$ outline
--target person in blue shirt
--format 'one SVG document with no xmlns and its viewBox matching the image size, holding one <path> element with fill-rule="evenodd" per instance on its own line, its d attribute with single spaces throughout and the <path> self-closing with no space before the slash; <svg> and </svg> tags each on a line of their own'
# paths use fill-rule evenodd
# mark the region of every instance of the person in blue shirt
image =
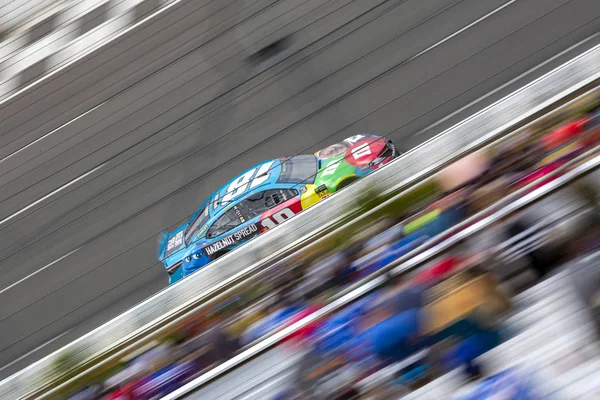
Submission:
<svg viewBox="0 0 600 400">
<path fill-rule="evenodd" d="M 399 362 L 422 349 L 425 344 L 424 338 L 420 334 L 425 312 L 419 308 L 412 308 L 386 317 L 365 329 L 360 336 L 368 342 L 375 354 L 383 361 L 387 363 Z M 380 318 L 377 315 L 373 318 Z"/>
<path fill-rule="evenodd" d="M 360 317 L 357 331 L 353 339 L 355 352 L 354 357 L 358 360 L 374 356 L 384 364 L 388 364 L 402 361 L 421 350 L 432 346 L 450 337 L 455 338 L 458 343 L 443 354 L 438 361 L 444 369 L 452 369 L 463 366 L 469 376 L 479 376 L 479 367 L 473 362 L 477 357 L 499 344 L 500 337 L 492 321 L 483 321 L 474 314 L 466 316 L 438 334 L 429 337 L 423 334 L 425 321 L 429 318 L 426 306 L 425 292 L 426 288 L 421 286 L 407 286 L 401 290 L 376 301 L 368 311 Z M 424 360 L 410 367 L 408 371 L 417 369 L 424 373 L 428 362 Z"/>
<path fill-rule="evenodd" d="M 423 348 L 427 342 L 421 334 L 422 320 L 427 315 L 423 307 L 424 297 L 422 288 L 408 287 L 402 290 L 393 292 L 380 292 L 370 296 L 362 302 L 334 316 L 321 326 L 322 335 L 314 350 L 321 354 L 332 354 L 336 357 L 343 357 L 346 363 L 354 363 L 358 369 L 366 373 L 385 365 L 403 360 Z"/>
</svg>

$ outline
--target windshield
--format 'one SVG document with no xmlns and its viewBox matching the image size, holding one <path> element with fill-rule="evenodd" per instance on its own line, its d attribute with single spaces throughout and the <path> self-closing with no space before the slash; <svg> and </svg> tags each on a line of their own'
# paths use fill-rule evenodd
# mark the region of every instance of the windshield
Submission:
<svg viewBox="0 0 600 400">
<path fill-rule="evenodd" d="M 187 246 L 200 227 L 204 226 L 208 222 L 209 218 L 209 210 L 207 205 L 203 211 L 198 214 L 190 226 L 186 231 L 185 236 L 185 242 Z"/>
<path fill-rule="evenodd" d="M 310 183 L 314 180 L 317 173 L 317 158 L 313 155 L 299 155 L 282 162 L 282 171 L 278 180 L 279 183 Z"/>
</svg>

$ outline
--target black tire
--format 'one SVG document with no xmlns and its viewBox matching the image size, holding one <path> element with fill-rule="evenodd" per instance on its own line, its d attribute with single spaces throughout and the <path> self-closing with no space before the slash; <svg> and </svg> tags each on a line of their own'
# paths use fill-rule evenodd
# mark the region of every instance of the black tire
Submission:
<svg viewBox="0 0 600 400">
<path fill-rule="evenodd" d="M 212 261 L 216 260 L 221 257 L 230 252 L 232 250 L 225 250 L 220 252 L 219 252 L 215 254 L 212 260 Z"/>
<path fill-rule="evenodd" d="M 345 179 L 341 182 L 338 185 L 336 192 L 350 185 L 358 180 L 360 178 L 355 177 L 351 177 L 346 179 Z"/>
</svg>

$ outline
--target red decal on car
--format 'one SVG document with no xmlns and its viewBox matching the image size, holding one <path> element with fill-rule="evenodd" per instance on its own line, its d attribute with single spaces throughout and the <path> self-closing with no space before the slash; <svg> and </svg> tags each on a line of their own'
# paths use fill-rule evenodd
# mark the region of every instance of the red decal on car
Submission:
<svg viewBox="0 0 600 400">
<path fill-rule="evenodd" d="M 378 139 L 368 138 L 359 141 L 352 145 L 346 152 L 345 157 L 345 161 L 351 165 L 356 166 L 366 166 L 378 157 L 385 148 L 386 147 L 386 143 L 385 139 Z"/>
<path fill-rule="evenodd" d="M 271 229 L 302 211 L 301 202 L 299 198 L 293 198 L 264 213 L 261 217 L 259 224 L 261 233 Z"/>
</svg>

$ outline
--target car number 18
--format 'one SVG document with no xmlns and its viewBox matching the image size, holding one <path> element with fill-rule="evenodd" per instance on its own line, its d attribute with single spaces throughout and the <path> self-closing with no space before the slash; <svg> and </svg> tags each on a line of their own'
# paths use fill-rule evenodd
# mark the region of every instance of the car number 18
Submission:
<svg viewBox="0 0 600 400">
<path fill-rule="evenodd" d="M 248 189 L 252 189 L 264 183 L 269 179 L 271 174 L 269 172 L 274 161 L 270 161 L 248 171 L 232 182 L 231 182 L 221 200 L 221 205 L 226 205 L 234 198 L 242 194 Z"/>
</svg>

